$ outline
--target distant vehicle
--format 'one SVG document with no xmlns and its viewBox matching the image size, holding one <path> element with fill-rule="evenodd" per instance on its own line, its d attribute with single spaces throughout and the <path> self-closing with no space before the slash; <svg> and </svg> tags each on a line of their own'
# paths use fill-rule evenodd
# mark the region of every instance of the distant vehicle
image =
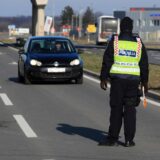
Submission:
<svg viewBox="0 0 160 160">
<path fill-rule="evenodd" d="M 96 43 L 97 45 L 107 43 L 107 41 L 112 34 L 117 34 L 115 33 L 119 34 L 120 29 L 119 25 L 120 27 L 120 21 L 119 19 L 112 16 L 104 16 L 106 15 L 98 17 L 96 25 L 97 29 L 96 30 Z"/>
<path fill-rule="evenodd" d="M 59 36 L 46 36 L 40 37 L 34 36 L 29 38 L 25 44 L 24 49 L 19 50 L 18 69 L 18 76 L 19 80 L 24 82 L 25 84 L 29 84 L 35 81 L 45 81 L 70 80 L 74 80 L 78 84 L 82 84 L 83 82 L 83 63 L 73 44 L 68 38 Z"/>
<path fill-rule="evenodd" d="M 16 45 L 19 47 L 23 47 L 27 39 L 28 38 L 18 37 L 16 39 Z"/>
<path fill-rule="evenodd" d="M 30 33 L 30 29 L 28 28 L 10 28 L 9 31 L 9 35 L 12 36 L 23 36 L 27 35 L 27 37 Z"/>
</svg>

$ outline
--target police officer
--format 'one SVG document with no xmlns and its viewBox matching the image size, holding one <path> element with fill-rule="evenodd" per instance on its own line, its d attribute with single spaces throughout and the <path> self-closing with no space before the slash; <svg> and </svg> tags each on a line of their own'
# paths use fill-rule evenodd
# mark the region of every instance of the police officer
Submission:
<svg viewBox="0 0 160 160">
<path fill-rule="evenodd" d="M 140 102 L 138 86 L 144 87 L 146 94 L 148 90 L 148 72 L 149 74 L 148 65 L 148 58 L 145 47 L 138 35 L 134 35 L 132 32 L 133 28 L 133 21 L 130 17 L 125 17 L 121 20 L 120 27 L 120 31 L 121 31 L 119 35 L 113 35 L 109 41 L 106 49 L 104 53 L 101 71 L 100 80 L 101 80 L 100 87 L 104 90 L 106 90 L 109 79 L 111 84 L 110 93 L 110 104 L 111 108 L 110 119 L 110 123 L 109 130 L 107 138 L 99 143 L 99 145 L 114 146 L 118 146 L 118 139 L 120 131 L 122 125 L 122 121 L 124 121 L 124 126 L 125 146 L 128 147 L 135 146 L 135 142 L 133 140 L 135 136 L 136 128 L 136 107 Z"/>
</svg>

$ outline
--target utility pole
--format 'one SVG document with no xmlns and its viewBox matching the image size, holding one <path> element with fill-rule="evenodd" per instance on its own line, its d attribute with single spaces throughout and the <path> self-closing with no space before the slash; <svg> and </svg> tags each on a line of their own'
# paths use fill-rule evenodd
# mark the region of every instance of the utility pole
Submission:
<svg viewBox="0 0 160 160">
<path fill-rule="evenodd" d="M 32 6 L 32 35 L 35 36 L 43 36 L 44 34 L 44 28 L 45 14 L 44 9 L 48 2 L 48 0 L 31 0 Z"/>
<path fill-rule="evenodd" d="M 52 29 L 51 29 L 51 34 L 53 34 L 55 32 L 55 14 L 54 14 L 54 0 L 53 0 L 53 4 L 52 4 L 52 16 L 53 16 L 53 20 L 52 20 Z M 53 32 L 54 31 L 54 32 Z M 53 33 L 52 32 L 53 32 Z"/>
<path fill-rule="evenodd" d="M 79 38 L 83 37 L 82 36 L 82 26 L 83 22 L 82 24 L 83 14 L 82 16 L 83 9 L 81 9 L 79 13 Z"/>
</svg>

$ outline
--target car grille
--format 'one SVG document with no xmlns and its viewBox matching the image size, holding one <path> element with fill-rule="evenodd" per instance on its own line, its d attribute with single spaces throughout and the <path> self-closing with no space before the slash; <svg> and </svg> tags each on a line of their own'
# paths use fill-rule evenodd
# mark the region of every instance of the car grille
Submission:
<svg viewBox="0 0 160 160">
<path fill-rule="evenodd" d="M 65 60 L 63 61 L 64 60 L 59 61 L 59 60 L 48 59 L 46 60 L 41 61 L 43 66 L 45 67 L 46 66 L 54 66 L 54 63 L 57 62 L 60 64 L 58 65 L 62 67 L 63 66 L 69 66 L 70 64 L 71 63 Z"/>
<path fill-rule="evenodd" d="M 42 73 L 35 73 L 33 74 L 35 78 L 36 77 L 40 77 L 46 79 L 59 78 L 68 78 L 72 75 L 71 72 L 61 73 L 46 73 L 40 72 Z"/>
</svg>

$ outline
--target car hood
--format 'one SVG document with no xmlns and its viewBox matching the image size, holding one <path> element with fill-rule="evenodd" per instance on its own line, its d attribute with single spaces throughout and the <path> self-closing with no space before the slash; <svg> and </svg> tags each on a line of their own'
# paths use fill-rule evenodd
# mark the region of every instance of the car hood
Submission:
<svg viewBox="0 0 160 160">
<path fill-rule="evenodd" d="M 55 63 L 53 62 L 57 62 L 60 63 L 58 64 L 62 66 L 65 65 L 70 64 L 71 61 L 75 59 L 79 59 L 79 55 L 77 53 L 63 54 L 50 54 L 52 53 L 47 54 L 33 53 L 35 54 L 30 54 L 29 59 L 35 59 L 41 62 L 42 62 L 43 65 L 52 65 Z"/>
</svg>

